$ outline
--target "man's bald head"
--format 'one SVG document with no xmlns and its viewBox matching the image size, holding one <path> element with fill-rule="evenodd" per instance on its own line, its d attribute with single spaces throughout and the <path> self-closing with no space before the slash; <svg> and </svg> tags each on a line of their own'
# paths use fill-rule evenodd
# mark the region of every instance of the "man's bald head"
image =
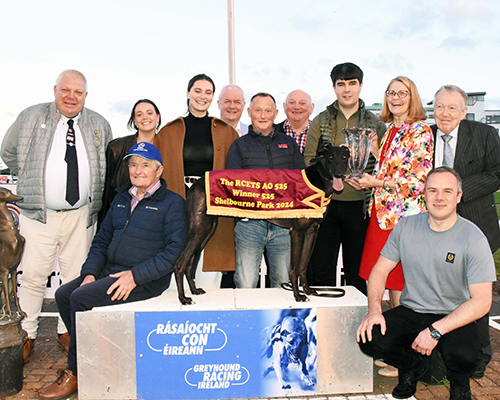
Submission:
<svg viewBox="0 0 500 400">
<path fill-rule="evenodd" d="M 283 105 L 285 113 L 291 125 L 299 127 L 307 124 L 308 120 L 314 109 L 314 105 L 312 102 L 311 96 L 306 92 L 302 90 L 295 90 L 289 93 L 284 104 Z"/>
</svg>

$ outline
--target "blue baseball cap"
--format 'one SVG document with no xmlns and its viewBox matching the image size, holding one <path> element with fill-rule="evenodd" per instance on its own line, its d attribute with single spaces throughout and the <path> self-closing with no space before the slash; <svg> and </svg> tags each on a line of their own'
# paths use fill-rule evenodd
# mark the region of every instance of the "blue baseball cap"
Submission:
<svg viewBox="0 0 500 400">
<path fill-rule="evenodd" d="M 146 142 L 140 142 L 135 145 L 129 150 L 129 154 L 124 157 L 124 161 L 125 160 L 133 156 L 138 156 L 144 158 L 148 160 L 158 160 L 162 165 L 162 157 L 158 149 L 153 144 Z"/>
</svg>

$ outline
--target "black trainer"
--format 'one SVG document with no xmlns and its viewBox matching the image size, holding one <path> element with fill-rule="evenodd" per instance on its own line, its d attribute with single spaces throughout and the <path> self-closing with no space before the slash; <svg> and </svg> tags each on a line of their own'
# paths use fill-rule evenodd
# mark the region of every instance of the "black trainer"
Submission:
<svg viewBox="0 0 500 400">
<path fill-rule="evenodd" d="M 412 397 L 416 392 L 418 383 L 420 378 L 424 375 L 427 370 L 427 365 L 423 364 L 412 370 L 407 370 L 399 369 L 399 382 L 392 392 L 392 396 L 397 399 L 406 399 Z"/>
<path fill-rule="evenodd" d="M 450 400 L 471 400 L 471 394 L 470 381 L 467 377 L 467 379 L 461 379 L 460 382 L 450 380 Z"/>
</svg>

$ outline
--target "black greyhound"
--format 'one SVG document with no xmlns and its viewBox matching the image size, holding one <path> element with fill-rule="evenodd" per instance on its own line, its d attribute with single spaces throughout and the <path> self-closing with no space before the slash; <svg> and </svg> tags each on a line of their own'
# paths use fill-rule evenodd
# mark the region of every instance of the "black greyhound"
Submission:
<svg viewBox="0 0 500 400">
<path fill-rule="evenodd" d="M 186 276 L 192 295 L 198 295 L 206 292 L 201 288 L 196 288 L 194 280 L 195 261 L 215 231 L 218 221 L 218 216 L 207 215 L 205 179 L 200 179 L 187 191 L 186 204 L 186 209 L 188 225 L 188 238 L 184 248 L 174 267 L 179 299 L 182 304 L 192 304 L 192 299 L 185 296 L 183 277 Z M 308 286 L 306 274 L 308 264 L 316 239 L 317 231 L 321 222 L 327 213 L 325 209 L 322 218 L 270 219 L 268 221 L 280 227 L 290 229 L 291 241 L 291 262 L 290 281 L 296 301 L 307 301 L 307 297 L 299 293 L 299 275 L 303 289 L 306 294 L 315 294 L 315 291 Z M 311 184 L 325 192 L 326 197 L 330 196 L 334 191 L 343 191 L 342 179 L 347 170 L 349 154 L 349 149 L 345 147 L 334 147 L 330 144 L 326 144 L 318 153 L 317 162 L 304 170 Z"/>
</svg>

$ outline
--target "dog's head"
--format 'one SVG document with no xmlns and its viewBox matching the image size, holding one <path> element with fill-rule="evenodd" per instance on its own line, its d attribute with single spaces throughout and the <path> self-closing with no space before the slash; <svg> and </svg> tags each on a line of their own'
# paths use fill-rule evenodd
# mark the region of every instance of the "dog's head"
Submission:
<svg viewBox="0 0 500 400">
<path fill-rule="evenodd" d="M 330 173 L 333 179 L 333 189 L 339 193 L 344 189 L 342 178 L 344 178 L 348 168 L 348 162 L 350 154 L 348 146 L 334 146 L 330 143 L 324 143 L 319 150 L 318 153 L 322 160 L 323 165 Z"/>
<path fill-rule="evenodd" d="M 294 317 L 285 317 L 281 323 L 280 332 L 281 339 L 284 345 L 287 354 L 290 360 L 297 362 L 303 351 L 303 347 L 307 345 L 307 331 L 304 322 L 300 318 Z"/>
<path fill-rule="evenodd" d="M 13 194 L 10 190 L 3 187 L 0 187 L 0 202 L 14 202 L 19 201 L 23 199 L 23 197 Z"/>
</svg>

